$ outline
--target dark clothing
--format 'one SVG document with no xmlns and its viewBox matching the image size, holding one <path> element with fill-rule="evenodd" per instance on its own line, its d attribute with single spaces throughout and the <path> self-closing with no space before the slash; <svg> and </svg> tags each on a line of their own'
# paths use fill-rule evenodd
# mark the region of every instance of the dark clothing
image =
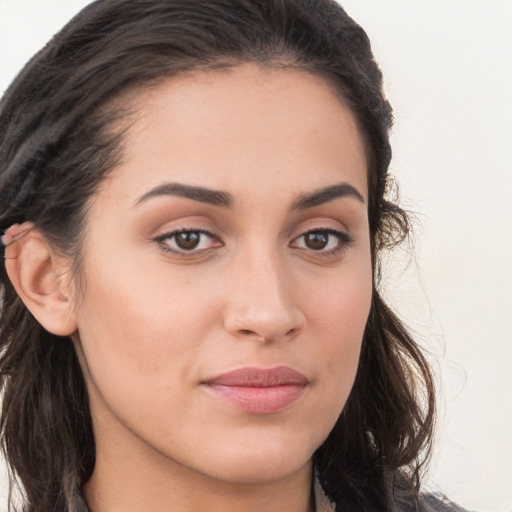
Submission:
<svg viewBox="0 0 512 512">
<path fill-rule="evenodd" d="M 397 506 L 396 512 L 470 512 L 458 505 L 448 500 L 440 494 L 433 493 L 422 496 L 419 510 L 405 505 Z M 331 502 L 324 492 L 320 483 L 316 479 L 314 488 L 315 492 L 316 512 L 361 512 L 351 510 L 341 504 L 335 504 Z M 366 512 L 381 512 L 376 510 L 374 511 L 363 511 Z"/>
</svg>

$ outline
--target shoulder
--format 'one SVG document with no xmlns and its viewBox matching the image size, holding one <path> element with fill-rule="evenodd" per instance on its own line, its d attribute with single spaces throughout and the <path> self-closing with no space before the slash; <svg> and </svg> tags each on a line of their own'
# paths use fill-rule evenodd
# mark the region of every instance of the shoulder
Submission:
<svg viewBox="0 0 512 512">
<path fill-rule="evenodd" d="M 421 497 L 419 511 L 422 512 L 471 512 L 452 502 L 440 493 L 428 493 L 430 494 L 425 494 Z"/>
</svg>

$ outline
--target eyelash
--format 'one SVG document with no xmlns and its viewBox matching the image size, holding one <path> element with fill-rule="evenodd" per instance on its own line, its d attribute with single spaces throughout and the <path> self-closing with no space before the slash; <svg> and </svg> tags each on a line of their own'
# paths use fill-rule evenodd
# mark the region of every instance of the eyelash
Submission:
<svg viewBox="0 0 512 512">
<path fill-rule="evenodd" d="M 160 235 L 154 239 L 154 240 L 164 252 L 170 253 L 179 257 L 191 257 L 199 255 L 218 247 L 223 247 L 222 243 L 216 235 L 206 230 L 200 229 L 181 229 Z M 328 228 L 309 229 L 308 230 L 292 240 L 290 245 L 300 250 L 308 251 L 321 257 L 337 256 L 354 244 L 354 238 L 345 232 Z M 193 234 L 198 236 L 198 245 L 200 245 L 203 237 L 206 236 L 219 245 L 200 249 L 193 247 L 189 250 L 182 248 L 174 248 L 170 247 L 169 241 L 173 239 L 176 244 L 176 237 L 182 234 Z M 326 235 L 329 237 L 334 237 L 338 239 L 337 246 L 326 251 L 322 248 L 317 250 L 306 247 L 299 247 L 296 245 L 298 240 L 303 239 L 310 235 Z M 328 239 L 327 247 L 331 241 Z"/>
<path fill-rule="evenodd" d="M 189 250 L 178 247 L 174 249 L 169 246 L 169 241 L 173 239 L 176 244 L 176 237 L 182 234 L 194 234 L 198 235 L 200 245 L 201 239 L 205 236 L 209 237 L 209 238 L 218 242 L 218 248 L 223 245 L 218 238 L 212 233 L 206 230 L 200 229 L 179 229 L 159 236 L 154 239 L 159 245 L 164 252 L 170 253 L 176 256 L 188 257 L 196 255 L 199 253 L 203 254 L 205 252 L 215 247 L 210 247 L 201 249 L 193 248 Z"/>
</svg>

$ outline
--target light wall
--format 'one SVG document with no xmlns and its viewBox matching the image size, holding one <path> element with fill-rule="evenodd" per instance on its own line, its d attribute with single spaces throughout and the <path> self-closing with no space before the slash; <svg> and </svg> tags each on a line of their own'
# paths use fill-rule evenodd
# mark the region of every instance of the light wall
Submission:
<svg viewBox="0 0 512 512">
<path fill-rule="evenodd" d="M 367 30 L 385 77 L 385 89 L 395 109 L 395 126 L 392 137 L 394 154 L 391 170 L 399 180 L 403 206 L 415 212 L 417 220 L 414 257 L 402 251 L 399 258 L 389 258 L 385 288 L 388 298 L 435 358 L 441 387 L 439 435 L 430 484 L 468 508 L 485 512 L 512 512 L 512 499 L 512 267 L 512 0 L 343 0 L 344 7 Z M 4 89 L 23 63 L 87 1 L 73 0 L 0 0 L 0 92 Z"/>
</svg>

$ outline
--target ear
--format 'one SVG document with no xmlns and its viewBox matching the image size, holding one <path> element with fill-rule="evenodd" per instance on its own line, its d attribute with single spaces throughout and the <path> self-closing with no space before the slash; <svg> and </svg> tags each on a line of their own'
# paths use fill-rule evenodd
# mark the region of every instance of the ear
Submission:
<svg viewBox="0 0 512 512">
<path fill-rule="evenodd" d="M 43 327 L 48 331 L 56 335 L 63 336 L 70 335 L 76 331 L 77 327 L 76 319 L 69 291 L 69 263 L 63 257 L 58 257 L 40 231 L 33 227 L 32 223 L 24 223 L 20 228 L 20 234 L 11 241 L 6 248 L 6 256 L 5 265 L 8 276 L 19 296 L 29 310 Z"/>
</svg>

